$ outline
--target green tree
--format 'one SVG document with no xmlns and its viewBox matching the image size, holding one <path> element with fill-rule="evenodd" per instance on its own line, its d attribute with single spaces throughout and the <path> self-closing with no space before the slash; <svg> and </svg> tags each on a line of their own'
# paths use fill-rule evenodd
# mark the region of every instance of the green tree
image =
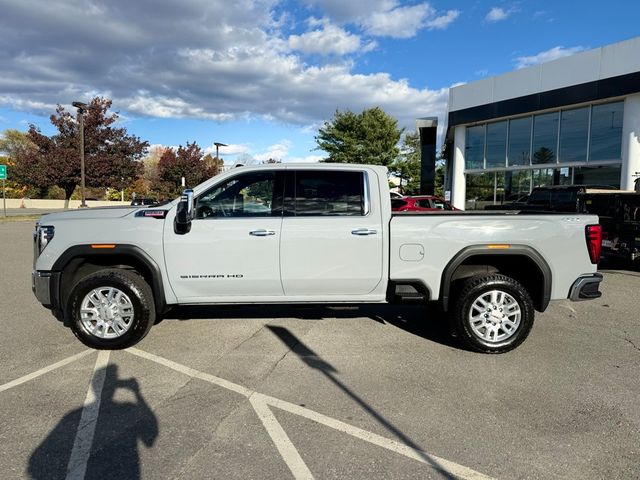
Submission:
<svg viewBox="0 0 640 480">
<path fill-rule="evenodd" d="M 417 195 L 420 191 L 421 163 L 420 137 L 418 131 L 405 133 L 399 155 L 390 167 L 391 173 L 400 179 L 399 189 L 401 194 L 406 195 Z"/>
<path fill-rule="evenodd" d="M 555 156 L 554 151 L 546 147 L 540 147 L 534 154 L 533 156 L 535 160 L 534 164 L 535 163 L 541 164 L 552 163 L 555 161 L 554 158 Z"/>
<path fill-rule="evenodd" d="M 84 131 L 86 183 L 88 187 L 111 187 L 119 189 L 134 182 L 142 170 L 141 160 L 148 146 L 148 142 L 142 141 L 137 136 L 129 135 L 124 127 L 118 127 L 116 123 L 119 117 L 117 113 L 107 113 L 112 103 L 110 99 L 95 97 L 90 103 L 84 115 Z M 58 105 L 55 113 L 49 119 L 59 132 L 51 137 L 42 134 L 38 127 L 31 125 L 27 134 L 30 141 L 35 144 L 35 148 L 21 151 L 16 158 L 15 172 L 17 180 L 25 184 L 43 188 L 55 185 L 63 189 L 65 193 L 65 199 L 69 200 L 80 181 L 79 141 L 78 126 L 75 115 Z"/>
<path fill-rule="evenodd" d="M 14 129 L 6 129 L 0 137 L 0 164 L 7 164 L 8 172 L 8 179 L 6 183 L 7 193 L 10 197 L 35 196 L 42 198 L 46 196 L 48 188 L 36 188 L 14 181 L 16 160 L 20 156 L 25 155 L 28 150 L 37 148 L 30 139 L 27 133 Z"/>
<path fill-rule="evenodd" d="M 445 163 L 445 160 L 439 160 L 436 162 L 435 175 L 435 185 L 434 192 L 436 196 L 443 198 L 445 197 L 444 192 Z"/>
<path fill-rule="evenodd" d="M 397 121 L 378 107 L 366 109 L 359 114 L 347 110 L 343 112 L 336 110 L 333 120 L 325 122 L 315 137 L 318 149 L 326 151 L 329 156 L 325 161 L 339 163 L 352 163 L 390 166 L 399 154 L 398 144 L 402 131 L 397 125 Z"/>
</svg>

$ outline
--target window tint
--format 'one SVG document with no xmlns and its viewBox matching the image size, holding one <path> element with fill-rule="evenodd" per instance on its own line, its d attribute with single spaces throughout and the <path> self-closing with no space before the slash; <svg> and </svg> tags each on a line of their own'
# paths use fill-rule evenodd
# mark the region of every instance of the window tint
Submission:
<svg viewBox="0 0 640 480">
<path fill-rule="evenodd" d="M 485 130 L 484 124 L 479 126 L 467 127 L 466 130 L 465 161 L 467 169 L 478 169 L 484 167 L 484 152 Z"/>
<path fill-rule="evenodd" d="M 623 102 L 607 104 L 593 106 L 591 121 L 591 132 L 590 155 L 589 161 L 606 160 L 619 160 L 621 156 L 622 132 L 623 110 Z"/>
<path fill-rule="evenodd" d="M 589 107 L 570 110 L 561 111 L 560 148 L 559 162 L 584 162 L 587 158 L 587 147 L 589 114 Z"/>
<path fill-rule="evenodd" d="M 260 217 L 281 215 L 281 209 L 274 194 L 276 182 L 276 172 L 255 172 L 237 176 L 221 184 L 215 186 L 196 199 L 196 218 L 223 217 Z"/>
<path fill-rule="evenodd" d="M 554 112 L 550 113 L 537 115 L 534 118 L 533 143 L 533 164 L 539 164 L 556 163 L 556 151 L 557 147 L 559 112 Z"/>
<path fill-rule="evenodd" d="M 430 201 L 431 200 L 425 199 L 421 200 L 418 200 L 416 203 L 418 207 L 425 208 L 433 208 Z"/>
<path fill-rule="evenodd" d="M 508 157 L 508 162 L 510 166 L 515 165 L 530 165 L 531 133 L 532 117 L 524 117 L 526 118 L 513 119 L 509 121 L 509 134 Z"/>
<path fill-rule="evenodd" d="M 407 203 L 405 200 L 399 199 L 392 199 L 391 201 L 391 205 L 392 209 L 400 208 L 407 205 Z"/>
<path fill-rule="evenodd" d="M 507 131 L 507 122 L 505 121 L 487 124 L 486 139 L 486 168 L 495 167 L 505 167 L 506 163 Z"/>
<path fill-rule="evenodd" d="M 550 204 L 550 190 L 534 190 L 530 195 L 527 201 L 528 204 L 539 205 Z"/>
<path fill-rule="evenodd" d="M 287 213 L 293 214 L 297 216 L 344 216 L 365 215 L 364 209 L 363 172 L 337 171 L 309 171 L 295 171 L 294 193 L 293 203 L 287 198 Z M 287 192 L 288 197 L 291 192 Z"/>
</svg>

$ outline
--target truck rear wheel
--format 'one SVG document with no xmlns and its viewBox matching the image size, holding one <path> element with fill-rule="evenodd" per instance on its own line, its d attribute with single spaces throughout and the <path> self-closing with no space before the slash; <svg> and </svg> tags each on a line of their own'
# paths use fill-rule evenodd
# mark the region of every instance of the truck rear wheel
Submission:
<svg viewBox="0 0 640 480">
<path fill-rule="evenodd" d="M 134 345 L 144 338 L 154 323 L 156 315 L 152 290 L 143 278 L 134 272 L 122 269 L 105 269 L 93 273 L 81 279 L 73 288 L 68 301 L 66 314 L 73 332 L 85 345 L 97 349 L 122 349 Z"/>
<path fill-rule="evenodd" d="M 503 353 L 513 349 L 522 343 L 528 335 L 532 327 L 534 318 L 534 310 L 533 303 L 529 294 L 523 286 L 512 278 L 499 274 L 492 274 L 473 277 L 465 281 L 456 300 L 453 310 L 453 324 L 459 338 L 469 347 L 474 350 L 485 353 Z"/>
</svg>

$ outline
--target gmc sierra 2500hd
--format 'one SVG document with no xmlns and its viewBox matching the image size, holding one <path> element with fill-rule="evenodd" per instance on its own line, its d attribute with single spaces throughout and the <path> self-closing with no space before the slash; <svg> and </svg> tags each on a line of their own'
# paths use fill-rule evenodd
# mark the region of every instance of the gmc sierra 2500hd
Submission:
<svg viewBox="0 0 640 480">
<path fill-rule="evenodd" d="M 378 166 L 317 164 L 311 165 L 279 164 L 232 169 L 203 183 L 168 204 L 150 207 L 98 208 L 45 215 L 38 221 L 34 235 L 33 290 L 38 300 L 66 324 L 83 343 L 97 349 L 124 349 L 142 340 L 158 316 L 173 306 L 190 304 L 345 303 L 353 304 L 410 301 L 437 301 L 450 318 L 458 336 L 473 350 L 490 353 L 506 352 L 523 342 L 532 327 L 535 310 L 543 312 L 552 299 L 580 300 L 600 297 L 597 267 L 602 233 L 596 215 L 441 212 L 436 214 L 392 214 L 386 169 Z"/>
</svg>

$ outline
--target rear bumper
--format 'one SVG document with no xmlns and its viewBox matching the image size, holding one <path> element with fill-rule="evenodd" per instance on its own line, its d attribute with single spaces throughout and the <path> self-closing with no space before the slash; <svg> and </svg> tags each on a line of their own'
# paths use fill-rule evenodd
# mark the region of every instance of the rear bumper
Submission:
<svg viewBox="0 0 640 480">
<path fill-rule="evenodd" d="M 45 307 L 50 309 L 54 309 L 58 307 L 58 289 L 60 276 L 60 272 L 42 271 L 32 271 L 32 290 L 38 301 Z"/>
<path fill-rule="evenodd" d="M 586 275 L 582 275 L 575 281 L 570 290 L 568 298 L 573 301 L 578 301 L 595 299 L 601 297 L 602 294 L 599 290 L 599 285 L 603 278 L 602 274 L 597 273 Z"/>
</svg>

